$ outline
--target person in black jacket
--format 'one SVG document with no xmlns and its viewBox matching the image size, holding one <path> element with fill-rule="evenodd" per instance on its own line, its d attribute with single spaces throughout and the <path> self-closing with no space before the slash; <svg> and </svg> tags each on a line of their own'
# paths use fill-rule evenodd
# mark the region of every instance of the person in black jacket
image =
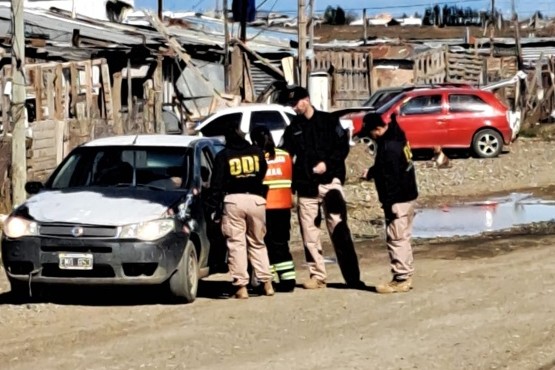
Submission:
<svg viewBox="0 0 555 370">
<path fill-rule="evenodd" d="M 228 267 L 236 289 L 235 297 L 243 299 L 248 298 L 247 284 L 249 283 L 248 262 L 250 262 L 257 280 L 263 284 L 264 293 L 269 296 L 274 294 L 268 254 L 264 239 L 266 231 L 265 216 L 266 195 L 267 187 L 262 183 L 267 170 L 267 164 L 262 150 L 246 141 L 240 132 L 237 124 L 230 124 L 225 135 L 226 144 L 224 149 L 216 155 L 213 175 L 210 184 L 212 194 L 207 204 L 215 209 L 222 209 L 223 213 L 221 219 L 222 231 L 226 239 L 228 250 Z"/>
<path fill-rule="evenodd" d="M 285 130 L 280 147 L 289 153 L 294 158 L 292 186 L 298 197 L 298 215 L 310 277 L 302 286 L 307 289 L 325 288 L 327 276 L 320 238 L 321 204 L 323 208 L 327 228 L 331 238 L 342 274 L 348 286 L 356 288 L 364 287 L 364 283 L 360 281 L 360 274 L 357 257 L 347 221 L 346 204 L 342 187 L 346 174 L 345 160 L 349 152 L 349 136 L 338 120 L 329 113 L 316 110 L 311 104 L 308 92 L 304 87 L 291 86 L 280 93 L 280 103 L 293 107 L 297 115 Z"/>
<path fill-rule="evenodd" d="M 390 123 L 386 123 L 380 116 L 370 113 L 363 118 L 363 133 L 368 134 L 377 142 L 377 150 L 374 165 L 362 173 L 362 178 L 368 180 L 374 180 L 379 199 L 385 214 L 386 228 L 386 239 L 390 260 L 393 278 L 390 282 L 376 286 L 376 292 L 381 293 L 408 292 L 412 287 L 412 276 L 414 272 L 411 239 L 414 212 L 414 204 L 418 194 L 415 172 L 410 147 L 404 132 L 398 125 L 395 114 L 390 115 Z"/>
</svg>

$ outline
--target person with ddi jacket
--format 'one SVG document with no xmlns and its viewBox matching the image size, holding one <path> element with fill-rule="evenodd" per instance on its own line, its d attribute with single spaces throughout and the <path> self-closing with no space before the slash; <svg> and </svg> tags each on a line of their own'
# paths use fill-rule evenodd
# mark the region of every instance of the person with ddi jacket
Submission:
<svg viewBox="0 0 555 370">
<path fill-rule="evenodd" d="M 268 192 L 266 198 L 266 233 L 265 240 L 276 290 L 283 292 L 292 292 L 296 284 L 296 275 L 294 262 L 289 248 L 291 211 L 292 205 L 292 192 L 291 188 L 292 178 L 292 163 L 290 155 L 285 151 L 277 148 L 267 127 L 263 126 L 256 126 L 250 133 L 251 141 L 264 151 L 268 167 L 263 183 L 268 186 Z"/>
<path fill-rule="evenodd" d="M 390 282 L 376 286 L 376 292 L 383 293 L 408 292 L 412 287 L 412 276 L 414 272 L 411 240 L 413 221 L 415 213 L 414 206 L 418 193 L 415 172 L 410 147 L 404 132 L 398 125 L 395 114 L 391 115 L 390 122 L 386 122 L 380 117 L 370 113 L 363 118 L 363 132 L 375 139 L 377 144 L 377 150 L 374 165 L 362 173 L 362 178 L 368 180 L 374 180 L 379 199 L 385 214 L 386 230 L 386 240 L 393 278 Z"/>
<path fill-rule="evenodd" d="M 236 289 L 235 297 L 242 299 L 248 298 L 247 284 L 249 283 L 248 262 L 250 262 L 256 277 L 263 285 L 264 293 L 269 296 L 274 295 L 272 280 L 267 249 L 263 239 L 266 233 L 265 216 L 265 199 L 267 188 L 263 184 L 263 179 L 266 173 L 267 167 L 266 161 L 262 150 L 246 141 L 239 129 L 238 124 L 231 124 L 225 135 L 225 148 L 216 155 L 213 175 L 211 181 L 212 196 L 209 204 L 213 206 L 223 204 L 223 211 L 221 221 L 222 229 L 228 249 L 228 267 Z"/>
<path fill-rule="evenodd" d="M 322 206 L 326 223 L 342 274 L 349 287 L 358 288 L 364 287 L 364 283 L 360 281 L 360 272 L 352 238 L 347 222 L 347 210 L 342 186 L 346 176 L 345 160 L 349 152 L 349 136 L 338 120 L 329 113 L 317 110 L 311 104 L 308 92 L 304 87 L 292 86 L 282 91 L 279 98 L 281 103 L 293 107 L 297 115 L 285 130 L 280 147 L 289 153 L 294 158 L 293 173 L 293 189 L 298 195 L 298 215 L 310 277 L 302 286 L 306 289 L 325 288 L 327 276 L 320 237 L 321 206 Z"/>
</svg>

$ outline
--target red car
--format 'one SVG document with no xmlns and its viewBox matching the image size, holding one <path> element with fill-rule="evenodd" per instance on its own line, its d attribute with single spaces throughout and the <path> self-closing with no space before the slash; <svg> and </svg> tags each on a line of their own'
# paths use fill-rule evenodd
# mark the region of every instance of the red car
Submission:
<svg viewBox="0 0 555 370">
<path fill-rule="evenodd" d="M 342 117 L 342 121 L 352 121 L 353 136 L 360 136 L 363 124 L 363 117 L 367 114 L 388 123 L 392 113 L 396 113 L 398 122 L 405 132 L 412 148 L 417 149 L 431 149 L 438 145 L 443 148 L 464 149 L 471 149 L 478 157 L 489 158 L 498 156 L 501 152 L 504 145 L 509 145 L 513 139 L 513 135 L 509 120 L 509 112 L 507 107 L 497 99 L 493 93 L 469 87 L 450 87 L 446 88 L 425 88 L 402 92 L 384 104 L 373 110 L 349 114 Z"/>
</svg>

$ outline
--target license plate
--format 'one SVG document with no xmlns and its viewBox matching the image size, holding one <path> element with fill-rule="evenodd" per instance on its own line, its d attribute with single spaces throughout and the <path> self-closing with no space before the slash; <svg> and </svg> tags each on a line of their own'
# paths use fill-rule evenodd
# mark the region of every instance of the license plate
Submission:
<svg viewBox="0 0 555 370">
<path fill-rule="evenodd" d="M 93 266 L 93 255 L 89 253 L 59 253 L 59 268 L 66 270 L 92 270 Z"/>
</svg>

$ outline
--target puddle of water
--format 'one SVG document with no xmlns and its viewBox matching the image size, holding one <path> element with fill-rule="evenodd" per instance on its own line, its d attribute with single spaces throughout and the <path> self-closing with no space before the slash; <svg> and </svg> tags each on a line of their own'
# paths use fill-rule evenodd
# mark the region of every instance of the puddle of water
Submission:
<svg viewBox="0 0 555 370">
<path fill-rule="evenodd" d="M 523 225 L 538 222 L 555 220 L 555 201 L 544 200 L 533 197 L 529 194 L 514 193 L 504 197 L 492 198 L 482 202 L 473 202 L 450 206 L 439 209 L 418 209 L 413 228 L 413 237 L 422 238 L 463 236 L 476 235 L 489 231 L 497 231 L 510 228 L 517 225 Z"/>
</svg>

